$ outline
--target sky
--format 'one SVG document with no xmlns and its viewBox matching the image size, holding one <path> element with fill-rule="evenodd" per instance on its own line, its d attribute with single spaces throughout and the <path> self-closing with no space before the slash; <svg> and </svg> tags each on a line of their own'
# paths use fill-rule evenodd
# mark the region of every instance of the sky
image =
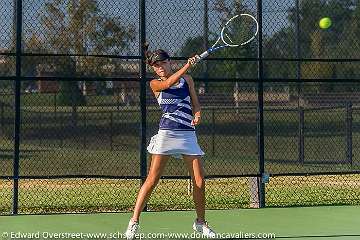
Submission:
<svg viewBox="0 0 360 240">
<path fill-rule="evenodd" d="M 153 48 L 162 48 L 168 51 L 172 54 L 179 50 L 184 44 L 187 38 L 203 34 L 203 19 L 204 9 L 203 0 L 146 0 L 146 30 L 147 39 Z M 294 0 L 263 0 L 263 34 L 270 35 L 288 24 L 286 17 L 286 10 L 294 5 Z M 131 24 L 135 26 L 138 33 L 139 28 L 138 24 L 139 18 L 139 0 L 98 0 L 100 9 L 104 15 L 116 17 L 120 17 L 125 24 Z M 23 0 L 24 14 L 23 13 L 24 24 L 23 28 L 24 36 L 28 36 L 33 31 L 41 31 L 39 20 L 39 15 L 43 9 L 45 3 L 53 0 Z M 13 15 L 13 0 L 0 0 L 0 49 L 9 47 L 11 39 Z M 219 14 L 213 10 L 214 6 L 215 0 L 208 0 L 209 10 L 209 31 L 216 32 L 220 30 Z M 138 43 L 139 39 L 137 35 L 137 40 L 130 44 L 130 55 L 138 55 Z M 243 0 L 252 12 L 255 13 L 256 7 L 256 0 Z M 229 2 L 232 0 L 225 0 Z"/>
</svg>

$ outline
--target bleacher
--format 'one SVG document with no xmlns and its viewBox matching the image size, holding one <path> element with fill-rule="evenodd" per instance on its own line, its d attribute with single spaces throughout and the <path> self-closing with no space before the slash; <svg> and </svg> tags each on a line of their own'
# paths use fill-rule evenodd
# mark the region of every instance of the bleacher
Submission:
<svg viewBox="0 0 360 240">
<path fill-rule="evenodd" d="M 360 93 L 352 92 L 351 93 L 347 92 L 343 92 L 341 93 L 326 93 L 308 94 L 304 94 L 304 100 L 307 105 L 314 105 L 318 106 L 331 105 L 344 105 L 348 103 L 356 104 L 360 104 Z"/>
<path fill-rule="evenodd" d="M 201 106 L 235 106 L 234 92 L 230 91 L 232 92 L 226 93 L 212 93 L 198 94 L 198 98 Z M 264 101 L 268 105 L 273 105 L 289 103 L 290 101 L 290 97 L 288 93 L 282 92 L 264 92 Z M 256 105 L 258 100 L 258 96 L 256 92 L 238 92 L 238 104 L 243 106 Z M 157 104 L 156 100 L 152 93 L 149 92 L 147 96 L 147 104 L 150 105 Z"/>
<path fill-rule="evenodd" d="M 201 105 L 202 106 L 233 106 L 234 104 L 234 99 L 232 94 L 223 94 L 209 93 L 205 93 L 207 94 L 199 95 L 198 96 L 199 101 Z"/>
</svg>

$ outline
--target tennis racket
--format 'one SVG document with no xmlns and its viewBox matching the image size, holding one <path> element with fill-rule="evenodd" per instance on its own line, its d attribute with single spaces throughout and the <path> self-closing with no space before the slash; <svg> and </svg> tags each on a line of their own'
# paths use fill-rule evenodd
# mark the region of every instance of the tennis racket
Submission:
<svg viewBox="0 0 360 240">
<path fill-rule="evenodd" d="M 197 57 L 197 63 L 211 54 L 211 53 L 224 48 L 231 47 L 238 47 L 243 46 L 251 42 L 255 38 L 258 33 L 259 27 L 258 22 L 255 17 L 249 14 L 244 13 L 240 14 L 234 16 L 227 21 L 221 31 L 220 35 L 215 43 L 208 49 Z"/>
</svg>

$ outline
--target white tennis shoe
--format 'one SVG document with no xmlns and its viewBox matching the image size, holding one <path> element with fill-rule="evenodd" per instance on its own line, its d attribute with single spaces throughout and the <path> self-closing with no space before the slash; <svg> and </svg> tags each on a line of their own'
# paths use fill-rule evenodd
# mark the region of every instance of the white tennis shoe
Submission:
<svg viewBox="0 0 360 240">
<path fill-rule="evenodd" d="M 138 222 L 135 222 L 131 219 L 130 219 L 127 229 L 125 233 L 125 235 L 127 239 L 127 240 L 131 240 L 135 239 L 135 237 L 140 227 Z"/>
<path fill-rule="evenodd" d="M 209 238 L 216 238 L 216 233 L 211 229 L 206 221 L 202 223 L 197 222 L 197 220 L 196 219 L 193 225 L 193 230 L 202 235 L 202 237 Z"/>
</svg>

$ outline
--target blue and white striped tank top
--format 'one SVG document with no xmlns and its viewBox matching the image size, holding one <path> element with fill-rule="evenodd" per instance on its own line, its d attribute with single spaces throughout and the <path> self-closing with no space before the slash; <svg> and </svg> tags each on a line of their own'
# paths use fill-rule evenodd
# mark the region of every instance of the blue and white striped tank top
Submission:
<svg viewBox="0 0 360 240">
<path fill-rule="evenodd" d="M 163 114 L 160 120 L 159 129 L 168 130 L 194 131 L 195 127 L 190 124 L 193 118 L 190 96 L 189 87 L 185 79 L 181 78 L 178 84 L 174 85 L 167 89 L 161 91 L 157 98 L 157 100 L 163 112 Z"/>
</svg>

